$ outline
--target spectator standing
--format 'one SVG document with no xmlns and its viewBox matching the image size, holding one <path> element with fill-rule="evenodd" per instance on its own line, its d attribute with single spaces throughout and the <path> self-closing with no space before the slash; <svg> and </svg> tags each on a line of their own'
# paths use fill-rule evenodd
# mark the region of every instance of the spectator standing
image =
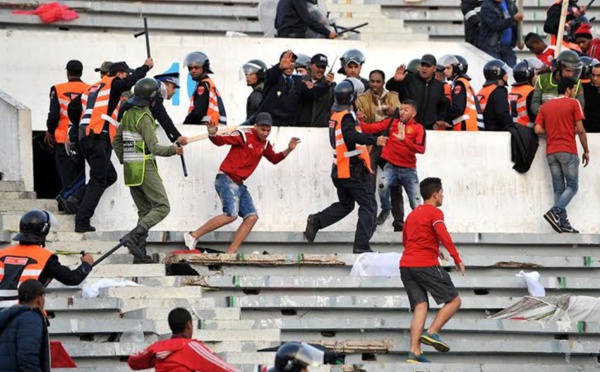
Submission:
<svg viewBox="0 0 600 372">
<path fill-rule="evenodd" d="M 416 102 L 419 109 L 415 120 L 423 125 L 427 129 L 432 129 L 436 124 L 443 125 L 449 102 L 446 97 L 443 84 L 438 81 L 435 77 L 435 72 L 437 68 L 437 60 L 432 54 L 426 54 L 421 57 L 418 73 L 414 74 L 408 74 L 403 65 L 398 67 L 393 78 L 389 79 L 386 84 L 387 90 L 398 92 L 401 102 L 408 99 Z"/>
<path fill-rule="evenodd" d="M 112 62 L 108 61 L 104 61 L 101 65 L 101 66 L 94 69 L 95 72 L 100 72 L 100 78 L 102 79 L 109 71 L 112 64 Z"/>
<path fill-rule="evenodd" d="M 45 298 L 44 287 L 40 282 L 34 279 L 30 279 L 23 282 L 18 289 L 18 304 L 9 307 L 0 312 L 0 364 L 2 371 L 29 371 L 50 372 L 50 353 L 48 329 L 48 322 L 44 313 Z"/>
<path fill-rule="evenodd" d="M 379 188 L 378 188 L 382 211 L 380 217 L 385 211 L 388 215 L 392 206 L 390 202 L 390 189 L 395 186 L 401 187 L 405 190 L 412 210 L 421 204 L 419 192 L 419 182 L 416 167 L 417 163 L 416 154 L 424 154 L 426 147 L 426 137 L 425 128 L 415 120 L 418 111 L 417 102 L 406 99 L 401 105 L 399 121 L 395 119 L 390 128 L 389 139 L 383 148 L 381 156 L 386 162 L 383 170 L 383 174 L 379 181 Z M 404 226 L 403 215 L 401 221 L 394 221 L 401 232 Z M 401 189 L 397 192 L 402 193 Z"/>
<path fill-rule="evenodd" d="M 420 192 L 425 204 L 418 207 L 409 214 L 406 221 L 403 236 L 404 251 L 399 263 L 401 278 L 410 303 L 410 307 L 413 312 L 413 317 L 410 330 L 410 350 L 407 362 L 412 363 L 426 363 L 430 361 L 422 354 L 420 343 L 435 347 L 436 351 L 447 352 L 451 349 L 438 335 L 442 328 L 453 316 L 461 306 L 461 299 L 446 270 L 439 265 L 438 257 L 443 257 L 439 248 L 440 242 L 444 245 L 453 259 L 457 269 L 465 276 L 465 267 L 459 254 L 445 226 L 443 213 L 439 208 L 443 205 L 444 195 L 441 180 L 437 178 L 426 178 L 420 184 Z M 438 304 L 444 303 L 426 332 L 423 332 L 429 307 L 428 292 Z"/>
<path fill-rule="evenodd" d="M 333 93 L 335 86 L 335 75 L 331 72 L 325 74 L 325 71 L 328 66 L 328 57 L 320 53 L 313 56 L 310 61 L 310 67 L 307 74 L 303 78 L 308 87 L 316 85 L 327 85 L 328 89 L 327 93 L 318 98 L 304 98 L 300 101 L 298 125 L 304 127 L 327 127 L 329 123 L 330 112 L 333 101 Z"/>
<path fill-rule="evenodd" d="M 173 336 L 169 339 L 157 341 L 142 351 L 129 357 L 127 363 L 132 370 L 154 369 L 158 372 L 166 372 L 170 371 L 185 372 L 201 371 L 220 372 L 235 372 L 239 370 L 221 359 L 216 355 L 202 342 L 192 338 L 194 327 L 191 315 L 188 310 L 181 308 L 175 308 L 168 314 L 168 323 Z"/>
<path fill-rule="evenodd" d="M 258 215 L 250 194 L 247 188 L 243 183 L 254 171 L 263 157 L 275 165 L 285 159 L 296 147 L 300 141 L 297 137 L 291 139 L 286 150 L 276 153 L 268 139 L 273 123 L 271 116 L 264 111 L 256 115 L 254 127 L 235 131 L 226 135 L 217 135 L 217 126 L 209 125 L 209 140 L 218 146 L 230 145 L 231 149 L 219 168 L 219 172 L 216 177 L 215 187 L 223 206 L 223 214 L 213 217 L 203 225 L 194 231 L 184 234 L 185 243 L 190 250 L 194 249 L 200 237 L 236 220 L 238 216 L 243 217 L 243 222 L 238 228 L 227 252 L 235 253 L 251 231 L 258 219 Z"/>
<path fill-rule="evenodd" d="M 558 32 L 564 33 L 565 30 L 559 30 L 562 5 L 563 0 L 556 0 L 547 10 L 547 17 L 544 23 L 543 30 L 546 33 L 550 35 L 550 45 L 556 45 Z M 578 0 L 569 0 L 569 4 L 567 12 L 565 26 L 570 28 L 571 23 L 577 23 L 576 19 L 583 16 L 586 12 L 586 7 L 577 5 Z"/>
<path fill-rule="evenodd" d="M 197 84 L 190 100 L 190 105 L 188 109 L 188 114 L 184 120 L 183 124 L 205 125 L 209 122 L 213 125 L 227 125 L 227 116 L 223 101 L 220 94 L 213 81 L 208 75 L 213 73 L 210 67 L 210 62 L 208 57 L 204 52 L 197 51 L 189 53 L 185 58 L 184 64 L 187 68 L 192 78 Z"/>
<path fill-rule="evenodd" d="M 369 90 L 370 86 L 369 80 L 361 77 L 362 67 L 366 60 L 364 54 L 360 51 L 356 49 L 349 49 L 340 57 L 341 67 L 337 72 L 344 75 L 348 78 L 355 78 L 360 80 L 363 84 L 365 90 Z"/>
<path fill-rule="evenodd" d="M 574 51 L 566 50 L 559 54 L 553 64 L 553 68 L 551 72 L 543 73 L 538 76 L 532 99 L 531 108 L 533 113 L 538 114 L 541 105 L 550 99 L 558 96 L 557 87 L 558 82 L 562 77 L 573 78 L 576 82 L 576 97 L 579 101 L 582 107 L 585 107 L 585 102 L 582 85 L 579 79 L 583 65 L 579 56 Z"/>
<path fill-rule="evenodd" d="M 479 48 L 493 57 L 501 60 L 505 62 L 512 68 L 516 63 L 516 56 L 513 49 L 516 44 L 516 29 L 517 23 L 523 20 L 523 14 L 517 11 L 516 5 L 513 0 L 484 0 L 481 10 L 481 27 L 478 44 Z"/>
<path fill-rule="evenodd" d="M 589 163 L 590 157 L 586 134 L 583 124 L 584 114 L 580 103 L 574 98 L 576 94 L 575 86 L 576 82 L 572 78 L 563 77 L 558 82 L 558 97 L 548 100 L 540 109 L 535 122 L 535 133 L 539 135 L 545 134 L 547 143 L 546 152 L 552 180 L 554 199 L 554 206 L 544 214 L 544 218 L 554 230 L 560 233 L 576 233 L 580 232 L 572 227 L 567 216 L 566 208 L 578 190 L 578 176 L 579 158 L 575 138 L 577 134 L 583 148 L 582 163 L 585 168 Z"/>
<path fill-rule="evenodd" d="M 547 45 L 544 41 L 538 34 L 534 33 L 529 33 L 525 36 L 524 41 L 525 45 L 529 50 L 538 59 L 549 69 L 553 65 L 552 63 L 555 54 L 556 46 L 552 45 Z M 562 48 L 565 48 L 564 44 Z"/>
<path fill-rule="evenodd" d="M 583 23 L 575 32 L 575 43 L 580 47 L 582 52 L 588 56 L 600 60 L 600 38 L 593 38 L 591 31 L 591 25 L 587 23 Z"/>
<path fill-rule="evenodd" d="M 515 81 L 508 96 L 510 110 L 513 122 L 533 129 L 535 119 L 535 115 L 531 109 L 531 103 L 533 96 L 535 82 L 536 72 L 542 65 L 541 60 L 530 58 L 517 63 L 513 69 L 513 77 Z"/>
<path fill-rule="evenodd" d="M 376 202 L 370 179 L 372 171 L 370 160 L 367 150 L 367 145 L 385 145 L 387 138 L 363 134 L 360 125 L 353 111 L 353 106 L 357 97 L 364 89 L 360 81 L 356 80 L 345 79 L 336 86 L 334 94 L 335 102 L 332 108 L 332 113 L 329 130 L 329 139 L 334 152 L 334 161 L 331 176 L 337 191 L 339 201 L 320 212 L 308 216 L 305 235 L 309 243 L 313 243 L 318 230 L 334 224 L 348 215 L 355 208 L 355 203 L 359 203 L 358 219 L 353 248 L 353 253 L 359 253 L 372 252 L 369 242 L 375 230 Z"/>
<path fill-rule="evenodd" d="M 435 79 L 439 81 L 443 84 L 445 97 L 448 101 L 449 105 L 451 101 L 452 89 L 450 85 L 446 79 L 444 71 L 445 67 L 439 64 L 436 66 Z"/>
<path fill-rule="evenodd" d="M 507 130 L 508 125 L 513 122 L 509 109 L 508 92 L 506 87 L 508 80 L 508 69 L 505 62 L 498 60 L 493 60 L 488 62 L 484 65 L 483 72 L 486 81 L 477 95 L 483 114 L 485 131 L 503 131 Z"/>
<path fill-rule="evenodd" d="M 480 10 L 484 0 L 461 0 L 461 9 L 464 19 L 465 41 L 475 46 L 477 46 L 479 39 L 479 30 L 481 25 Z"/>
<path fill-rule="evenodd" d="M 245 76 L 247 86 L 251 87 L 252 91 L 247 99 L 246 110 L 246 119 L 249 119 L 251 116 L 256 114 L 260 108 L 261 103 L 263 99 L 263 94 L 266 71 L 267 71 L 267 66 L 262 60 L 254 59 L 247 62 L 242 66 L 242 70 Z"/>
<path fill-rule="evenodd" d="M 600 64 L 597 64 L 592 67 L 590 75 L 591 79 L 590 83 L 584 83 L 583 86 L 586 105 L 584 111 L 584 118 L 583 122 L 586 133 L 600 133 Z"/>
<path fill-rule="evenodd" d="M 275 23 L 275 27 L 277 31 L 276 37 L 283 38 L 306 38 L 306 32 L 309 29 L 330 39 L 335 39 L 338 34 L 334 31 L 330 30 L 317 19 L 310 14 L 306 0 L 280 0 L 277 5 Z"/>
</svg>

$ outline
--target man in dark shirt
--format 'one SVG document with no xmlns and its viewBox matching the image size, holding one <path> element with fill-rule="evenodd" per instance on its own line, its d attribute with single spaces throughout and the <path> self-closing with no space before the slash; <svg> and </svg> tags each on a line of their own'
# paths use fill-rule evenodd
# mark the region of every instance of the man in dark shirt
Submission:
<svg viewBox="0 0 600 372">
<path fill-rule="evenodd" d="M 281 54 L 280 63 L 267 70 L 261 111 L 267 112 L 272 116 L 274 126 L 297 126 L 298 114 L 301 99 L 306 99 L 313 100 L 327 94 L 330 86 L 326 83 L 316 83 L 310 87 L 301 77 L 293 74 L 297 57 L 293 52 L 289 50 Z"/>
<path fill-rule="evenodd" d="M 284 38 L 305 38 L 307 30 L 309 29 L 330 39 L 337 38 L 337 32 L 331 31 L 324 25 L 319 22 L 316 18 L 311 16 L 307 7 L 307 0 L 280 0 L 277 7 L 275 22 L 275 27 L 277 30 L 277 37 Z"/>
<path fill-rule="evenodd" d="M 584 109 L 585 117 L 583 122 L 586 133 L 596 133 L 600 132 L 600 63 L 592 67 L 591 78 L 591 82 L 582 84 L 584 89 L 584 97 L 586 104 Z"/>
<path fill-rule="evenodd" d="M 416 101 L 419 108 L 415 120 L 423 125 L 427 129 L 433 129 L 435 124 L 442 125 L 449 105 L 449 102 L 445 94 L 444 85 L 435 78 L 435 73 L 437 65 L 437 61 L 433 55 L 429 54 L 425 54 L 421 59 L 421 65 L 418 74 L 409 74 L 404 65 L 398 67 L 394 76 L 386 84 L 386 89 L 397 92 L 401 102 L 408 99 Z"/>
<path fill-rule="evenodd" d="M 323 54 L 316 54 L 311 59 L 309 73 L 302 78 L 310 85 L 319 84 L 327 84 L 329 88 L 328 92 L 324 95 L 316 99 L 302 99 L 300 103 L 298 125 L 304 127 L 327 127 L 329 121 L 331 106 L 333 103 L 333 91 L 335 87 L 334 76 L 332 72 L 325 74 L 325 71 L 328 66 L 328 58 Z"/>
<path fill-rule="evenodd" d="M 261 103 L 263 99 L 263 95 L 265 76 L 267 70 L 267 66 L 262 60 L 254 59 L 245 63 L 242 67 L 242 71 L 245 76 L 247 86 L 251 87 L 252 91 L 247 99 L 246 110 L 246 119 L 248 119 L 252 116 L 258 113 Z"/>
<path fill-rule="evenodd" d="M 484 65 L 483 73 L 486 80 L 483 86 L 477 95 L 483 114 L 484 125 L 486 131 L 504 131 L 508 129 L 508 125 L 513 122 L 509 107 L 507 84 L 508 84 L 508 68 L 503 61 L 495 59 L 488 62 Z"/>
</svg>

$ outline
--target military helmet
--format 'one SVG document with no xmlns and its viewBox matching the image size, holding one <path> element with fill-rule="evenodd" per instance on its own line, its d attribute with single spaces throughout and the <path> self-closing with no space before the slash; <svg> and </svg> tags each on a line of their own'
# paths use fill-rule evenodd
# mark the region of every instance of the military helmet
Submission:
<svg viewBox="0 0 600 372">
<path fill-rule="evenodd" d="M 516 64 L 513 68 L 513 77 L 515 81 L 514 86 L 517 86 L 527 84 L 533 85 L 533 79 L 538 70 L 543 67 L 543 63 L 536 58 L 528 58 L 523 60 Z"/>
<path fill-rule="evenodd" d="M 296 68 L 301 67 L 302 67 L 308 70 L 310 69 L 310 65 L 311 57 L 305 54 L 298 54 L 297 57 L 297 61 L 296 59 L 295 66 Z"/>
<path fill-rule="evenodd" d="M 497 59 L 493 59 L 485 64 L 483 68 L 483 73 L 486 80 L 486 84 L 494 83 L 504 78 L 504 76 L 508 75 L 508 67 L 505 62 Z"/>
<path fill-rule="evenodd" d="M 566 50 L 561 52 L 553 61 L 553 65 L 555 69 L 562 72 L 562 69 L 565 67 L 575 70 L 574 78 L 579 78 L 582 68 L 582 63 L 581 59 L 578 54 L 570 50 Z"/>
<path fill-rule="evenodd" d="M 53 214 L 47 211 L 35 209 L 27 212 L 21 217 L 19 225 L 19 233 L 12 239 L 24 243 L 29 243 L 38 244 L 44 246 L 46 237 L 50 231 L 51 227 L 58 228 L 58 222 Z"/>
<path fill-rule="evenodd" d="M 304 369 L 310 366 L 316 367 L 322 365 L 324 361 L 324 352 L 306 343 L 292 342 L 288 342 L 279 347 L 276 353 L 274 366 L 273 370 L 277 372 L 300 372 Z"/>
<path fill-rule="evenodd" d="M 594 66 L 600 63 L 596 58 L 593 58 L 588 56 L 584 56 L 580 58 L 582 63 L 582 67 L 581 76 L 582 79 L 589 79 L 591 78 L 592 70 Z"/>
<path fill-rule="evenodd" d="M 201 66 L 206 74 L 213 73 L 210 68 L 210 62 L 208 56 L 204 53 L 199 51 L 195 51 L 190 53 L 185 57 L 184 64 L 188 70 L 192 66 Z"/>
<path fill-rule="evenodd" d="M 419 57 L 418 59 L 414 59 L 409 62 L 407 66 L 407 71 L 414 74 L 418 74 L 420 69 L 421 61 L 421 60 Z"/>
<path fill-rule="evenodd" d="M 127 101 L 133 105 L 142 107 L 147 106 L 160 94 L 161 88 L 161 83 L 153 78 L 143 78 L 136 83 L 133 88 L 133 96 Z"/>
<path fill-rule="evenodd" d="M 259 82 L 263 82 L 264 81 L 267 69 L 267 65 L 262 61 L 257 59 L 253 59 L 245 63 L 242 67 L 243 73 L 244 75 L 251 74 L 256 74 Z"/>
<path fill-rule="evenodd" d="M 338 73 L 343 74 L 344 72 L 344 68 L 348 63 L 353 62 L 357 63 L 358 65 L 362 65 L 365 61 L 365 57 L 363 53 L 359 50 L 355 49 L 348 49 L 340 58 L 341 66 L 339 70 L 338 69 Z"/>
</svg>

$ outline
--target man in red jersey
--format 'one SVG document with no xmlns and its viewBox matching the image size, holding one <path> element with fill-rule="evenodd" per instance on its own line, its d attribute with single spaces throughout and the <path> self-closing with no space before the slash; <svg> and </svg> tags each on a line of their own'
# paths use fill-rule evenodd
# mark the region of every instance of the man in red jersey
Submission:
<svg viewBox="0 0 600 372">
<path fill-rule="evenodd" d="M 128 365 L 133 370 L 141 370 L 155 368 L 156 372 L 189 372 L 193 371 L 212 372 L 238 372 L 238 369 L 222 360 L 214 354 L 201 342 L 192 338 L 193 334 L 193 325 L 191 315 L 188 310 L 181 308 L 175 308 L 168 314 L 168 323 L 173 335 L 169 340 L 162 340 L 154 343 L 144 350 L 136 354 L 132 355 L 128 358 Z"/>
<path fill-rule="evenodd" d="M 400 113 L 400 120 L 395 120 L 390 127 L 389 140 L 383 148 L 381 156 L 386 162 L 383 171 L 383 175 L 379 181 L 378 190 L 381 204 L 382 214 L 388 214 L 392 207 L 390 200 L 390 189 L 395 186 L 401 186 L 406 192 L 412 210 L 421 204 L 418 187 L 419 183 L 416 167 L 417 163 L 416 155 L 425 153 L 426 144 L 425 140 L 426 136 L 424 127 L 414 120 L 417 113 L 417 103 L 413 100 L 407 99 L 402 102 Z M 399 216 L 398 230 L 402 230 L 404 216 Z"/>
<path fill-rule="evenodd" d="M 438 257 L 443 257 L 439 249 L 439 241 L 443 244 L 451 255 L 458 270 L 465 276 L 465 267 L 459 254 L 444 224 L 444 214 L 438 207 L 442 206 L 444 197 L 441 180 L 437 178 L 426 178 L 420 184 L 420 192 L 425 204 L 419 206 L 410 213 L 406 220 L 403 233 L 403 244 L 405 248 L 400 263 L 400 272 L 404 287 L 409 299 L 411 309 L 414 313 L 411 325 L 411 345 L 407 363 L 426 363 L 430 361 L 422 354 L 420 343 L 432 346 L 438 351 L 445 352 L 450 350 L 449 346 L 440 339 L 438 333 L 441 329 L 452 317 L 460 307 L 461 299 L 448 274 L 439 264 Z M 423 332 L 429 306 L 428 297 L 429 292 L 437 304 L 444 303 L 426 332 Z"/>
<path fill-rule="evenodd" d="M 554 206 L 543 216 L 553 229 L 559 233 L 579 233 L 571 226 L 567 217 L 566 208 L 578 190 L 578 170 L 579 164 L 578 151 L 574 135 L 578 135 L 583 149 L 582 162 L 585 168 L 589 162 L 589 151 L 586 134 L 583 124 L 584 114 L 580 103 L 574 98 L 576 81 L 570 78 L 563 77 L 558 82 L 558 97 L 550 99 L 542 105 L 536 118 L 534 130 L 537 135 L 545 134 L 547 140 L 546 153 L 551 175 L 554 195 Z"/>
<path fill-rule="evenodd" d="M 243 183 L 254 171 L 263 157 L 267 158 L 271 163 L 276 164 L 283 160 L 287 155 L 295 149 L 300 140 L 296 138 L 291 139 L 287 149 L 282 152 L 276 153 L 267 138 L 270 133 L 273 122 L 270 114 L 266 112 L 256 114 L 254 127 L 238 130 L 230 134 L 217 135 L 217 126 L 212 123 L 208 123 L 209 139 L 217 146 L 228 145 L 232 146 L 227 156 L 221 165 L 215 181 L 215 187 L 223 205 L 223 214 L 214 217 L 196 230 L 184 234 L 185 244 L 190 249 L 194 249 L 200 237 L 236 220 L 238 216 L 243 217 L 243 223 L 239 226 L 227 252 L 234 254 L 251 231 L 257 220 L 258 216 L 248 189 Z"/>
</svg>

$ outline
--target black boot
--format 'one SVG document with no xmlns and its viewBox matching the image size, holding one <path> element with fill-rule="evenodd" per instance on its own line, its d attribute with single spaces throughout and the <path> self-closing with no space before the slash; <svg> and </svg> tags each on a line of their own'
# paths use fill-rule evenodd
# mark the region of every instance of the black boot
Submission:
<svg viewBox="0 0 600 372">
<path fill-rule="evenodd" d="M 120 241 L 124 246 L 128 248 L 129 252 L 135 257 L 141 260 L 146 257 L 145 250 L 145 238 L 148 234 L 148 230 L 143 227 L 139 225 L 132 230 L 121 238 Z M 143 248 L 139 243 L 144 243 Z"/>
<path fill-rule="evenodd" d="M 148 232 L 147 231 L 144 233 L 140 233 L 138 241 L 139 245 L 138 245 L 140 253 L 145 257 L 141 257 L 143 258 L 134 257 L 133 262 L 133 264 L 150 264 L 159 263 L 156 261 L 147 254 L 146 246 L 147 242 L 146 241 L 148 236 Z"/>
</svg>

